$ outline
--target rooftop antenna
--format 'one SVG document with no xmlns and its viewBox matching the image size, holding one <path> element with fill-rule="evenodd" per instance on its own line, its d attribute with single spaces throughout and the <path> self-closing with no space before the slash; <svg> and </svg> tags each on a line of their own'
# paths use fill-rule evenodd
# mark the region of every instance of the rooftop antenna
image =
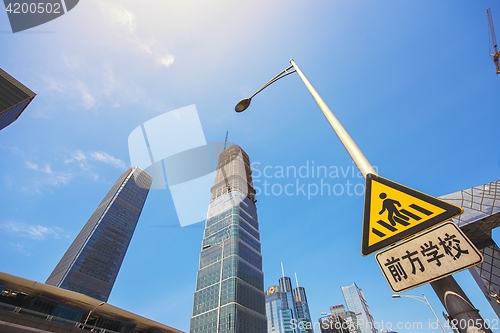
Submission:
<svg viewBox="0 0 500 333">
<path fill-rule="evenodd" d="M 228 137 L 228 131 L 226 131 L 226 133 L 224 145 L 224 149 L 223 149 L 225 152 L 227 143 Z"/>
<path fill-rule="evenodd" d="M 493 21 L 490 8 L 486 8 L 489 26 L 491 38 L 492 38 L 493 50 L 494 53 L 490 53 L 490 55 L 493 59 L 496 69 L 496 75 L 500 74 L 500 62 L 499 64 L 500 53 L 498 50 L 495 33 L 493 23 Z"/>
<path fill-rule="evenodd" d="M 296 273 L 294 273 L 295 275 L 296 285 L 298 289 L 299 285 L 298 278 Z"/>
<path fill-rule="evenodd" d="M 283 277 L 285 277 L 284 271 L 284 267 L 282 262 L 281 262 L 282 276 Z"/>
</svg>

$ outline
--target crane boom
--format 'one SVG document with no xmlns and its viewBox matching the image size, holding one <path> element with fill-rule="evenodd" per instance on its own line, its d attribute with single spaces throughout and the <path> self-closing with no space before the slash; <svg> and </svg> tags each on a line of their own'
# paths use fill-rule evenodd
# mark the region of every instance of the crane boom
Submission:
<svg viewBox="0 0 500 333">
<path fill-rule="evenodd" d="M 499 64 L 500 53 L 498 50 L 493 22 L 493 21 L 490 8 L 486 8 L 488 20 L 491 35 L 494 53 L 489 55 L 492 56 L 492 57 L 496 67 L 496 74 L 500 74 L 500 62 Z"/>
</svg>

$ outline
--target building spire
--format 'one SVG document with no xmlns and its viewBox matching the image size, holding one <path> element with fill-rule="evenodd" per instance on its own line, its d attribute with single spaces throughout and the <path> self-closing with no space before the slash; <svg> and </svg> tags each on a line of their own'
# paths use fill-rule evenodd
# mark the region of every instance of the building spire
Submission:
<svg viewBox="0 0 500 333">
<path fill-rule="evenodd" d="M 293 274 L 295 274 L 296 286 L 298 289 L 299 285 L 298 278 L 296 273 Z"/>
<path fill-rule="evenodd" d="M 281 262 L 282 276 L 283 277 L 285 277 L 284 271 L 284 267 L 282 262 Z"/>
</svg>

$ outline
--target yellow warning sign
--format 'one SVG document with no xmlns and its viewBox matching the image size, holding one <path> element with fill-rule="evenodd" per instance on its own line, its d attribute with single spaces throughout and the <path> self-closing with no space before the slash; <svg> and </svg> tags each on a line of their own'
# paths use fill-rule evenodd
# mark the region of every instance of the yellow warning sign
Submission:
<svg viewBox="0 0 500 333">
<path fill-rule="evenodd" d="M 405 238 L 462 213 L 463 209 L 459 207 L 378 176 L 371 174 L 367 174 L 366 181 L 365 203 L 362 248 L 362 254 L 367 255 Z"/>
</svg>

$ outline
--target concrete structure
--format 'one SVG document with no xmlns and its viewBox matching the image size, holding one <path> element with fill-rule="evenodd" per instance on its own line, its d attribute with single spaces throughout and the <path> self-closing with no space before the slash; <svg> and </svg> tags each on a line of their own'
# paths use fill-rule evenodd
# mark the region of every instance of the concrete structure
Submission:
<svg viewBox="0 0 500 333">
<path fill-rule="evenodd" d="M 17 120 L 34 98 L 36 94 L 2 69 L 0 67 L 0 130 L 6 127 Z"/>
<path fill-rule="evenodd" d="M 255 191 L 253 187 L 249 156 L 238 146 L 234 145 L 220 154 L 210 203 L 206 222 L 193 305 L 193 314 L 190 325 L 190 333 L 266 333 L 265 298 L 263 288 L 263 279 L 260 237 L 255 202 Z"/>
<path fill-rule="evenodd" d="M 139 218 L 152 181 L 152 177 L 137 167 L 131 167 L 122 174 L 99 205 L 48 278 L 46 284 L 78 292 L 102 301 L 107 301 L 122 263 Z"/>
<path fill-rule="evenodd" d="M 184 333 L 179 330 L 143 317 L 82 294 L 74 292 L 0 272 L 0 332 L 5 333 L 78 333 L 91 331 L 105 333 Z"/>
<path fill-rule="evenodd" d="M 464 213 L 451 220 L 461 228 L 461 229 L 482 253 L 484 257 L 484 262 L 480 265 L 469 269 L 470 272 L 497 315 L 500 316 L 500 299 L 498 296 L 500 293 L 500 250 L 497 244 L 492 240 L 492 230 L 500 225 L 500 180 L 442 196 L 439 198 L 456 205 L 460 206 L 464 209 Z"/>
</svg>

